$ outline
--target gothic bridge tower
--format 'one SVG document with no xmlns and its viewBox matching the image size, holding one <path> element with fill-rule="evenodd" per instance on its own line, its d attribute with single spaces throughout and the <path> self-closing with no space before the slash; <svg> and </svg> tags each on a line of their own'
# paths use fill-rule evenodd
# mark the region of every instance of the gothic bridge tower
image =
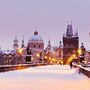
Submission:
<svg viewBox="0 0 90 90">
<path fill-rule="evenodd" d="M 71 55 L 77 52 L 77 51 L 79 47 L 79 41 L 78 32 L 73 33 L 73 29 L 72 24 L 71 24 L 67 25 L 67 27 L 66 33 L 67 34 L 63 35 L 63 60 L 64 64 L 69 64 L 67 62 Z"/>
</svg>

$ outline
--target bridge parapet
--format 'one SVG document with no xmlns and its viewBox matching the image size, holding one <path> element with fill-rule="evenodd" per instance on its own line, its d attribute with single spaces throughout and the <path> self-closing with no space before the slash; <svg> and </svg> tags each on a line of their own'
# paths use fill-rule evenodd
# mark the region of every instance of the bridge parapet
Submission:
<svg viewBox="0 0 90 90">
<path fill-rule="evenodd" d="M 75 63 L 71 64 L 74 66 L 72 67 L 77 67 L 79 70 L 79 74 L 83 73 L 85 75 L 90 78 L 90 67 L 84 67 L 80 65 L 74 64 Z"/>
</svg>

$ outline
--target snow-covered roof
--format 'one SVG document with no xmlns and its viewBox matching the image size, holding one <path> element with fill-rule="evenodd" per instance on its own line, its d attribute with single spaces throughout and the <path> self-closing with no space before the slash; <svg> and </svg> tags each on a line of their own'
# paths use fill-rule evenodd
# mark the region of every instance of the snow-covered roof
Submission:
<svg viewBox="0 0 90 90">
<path fill-rule="evenodd" d="M 4 54 L 14 54 L 16 52 L 13 50 L 2 50 L 1 52 Z"/>
<path fill-rule="evenodd" d="M 28 43 L 35 42 L 43 43 L 43 39 L 41 38 L 42 37 L 37 34 L 39 33 L 35 31 L 33 36 L 31 36 L 31 37 L 28 42 Z"/>
</svg>

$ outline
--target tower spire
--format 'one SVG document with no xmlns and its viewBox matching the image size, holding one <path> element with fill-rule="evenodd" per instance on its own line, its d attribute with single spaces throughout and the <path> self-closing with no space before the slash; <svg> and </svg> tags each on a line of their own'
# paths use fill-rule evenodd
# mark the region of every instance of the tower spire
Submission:
<svg viewBox="0 0 90 90">
<path fill-rule="evenodd" d="M 52 45 L 50 43 L 50 35 L 49 38 L 48 45 Z"/>
<path fill-rule="evenodd" d="M 73 31 L 72 22 L 71 20 L 71 24 L 68 24 L 67 27 L 66 36 L 69 37 L 73 36 Z"/>
<path fill-rule="evenodd" d="M 24 40 L 24 35 L 22 35 L 22 42 L 21 47 L 24 48 L 25 47 Z"/>
<path fill-rule="evenodd" d="M 17 50 L 19 47 L 17 36 L 16 34 L 15 37 L 15 38 L 13 42 L 13 50 Z"/>
<path fill-rule="evenodd" d="M 48 47 L 47 45 L 48 50 L 51 50 L 51 47 L 50 36 L 49 36 Z"/>
<path fill-rule="evenodd" d="M 60 39 L 59 46 L 60 49 L 62 47 L 62 43 Z"/>
</svg>

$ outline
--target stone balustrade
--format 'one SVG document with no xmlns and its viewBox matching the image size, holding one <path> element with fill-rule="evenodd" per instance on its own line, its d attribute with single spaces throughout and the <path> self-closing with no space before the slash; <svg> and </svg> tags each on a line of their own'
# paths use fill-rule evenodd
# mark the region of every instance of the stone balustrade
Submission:
<svg viewBox="0 0 90 90">
<path fill-rule="evenodd" d="M 85 75 L 90 78 L 90 67 L 82 67 L 81 65 L 77 65 L 73 63 L 73 67 L 77 68 L 76 67 L 79 69 L 79 74 L 83 73 Z"/>
</svg>

